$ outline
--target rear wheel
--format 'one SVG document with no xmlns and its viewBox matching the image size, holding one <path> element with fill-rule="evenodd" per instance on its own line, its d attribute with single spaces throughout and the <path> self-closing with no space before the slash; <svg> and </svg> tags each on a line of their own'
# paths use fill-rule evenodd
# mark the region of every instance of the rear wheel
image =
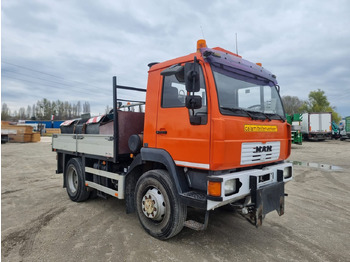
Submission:
<svg viewBox="0 0 350 262">
<path fill-rule="evenodd" d="M 136 208 L 139 220 L 145 231 L 154 237 L 162 240 L 170 238 L 179 233 L 182 229 L 186 218 L 187 210 L 186 206 L 181 203 L 173 182 L 172 181 L 167 171 L 163 170 L 151 170 L 142 175 L 136 185 L 135 195 L 136 203 Z"/>
<path fill-rule="evenodd" d="M 68 161 L 66 168 L 65 180 L 65 183 L 67 192 L 71 200 L 77 202 L 81 202 L 87 200 L 90 194 L 91 193 L 87 191 L 87 187 L 85 185 L 85 180 L 83 174 L 83 168 L 82 164 L 81 159 L 77 158 L 73 158 Z"/>
</svg>

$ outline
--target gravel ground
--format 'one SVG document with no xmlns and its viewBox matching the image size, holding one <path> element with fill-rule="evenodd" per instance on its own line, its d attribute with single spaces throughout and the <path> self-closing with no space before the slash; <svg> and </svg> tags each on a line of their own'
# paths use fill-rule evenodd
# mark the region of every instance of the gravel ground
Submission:
<svg viewBox="0 0 350 262">
<path fill-rule="evenodd" d="M 16 144 L 3 144 L 1 150 L 1 183 L 1 227 L 2 244 L 1 255 L 2 261 L 350 261 L 350 236 L 349 232 L 350 200 L 350 141 L 304 142 L 301 146 L 293 145 L 290 160 L 295 164 L 294 180 L 286 185 L 286 191 L 289 195 L 286 199 L 286 213 L 280 218 L 276 212 L 267 215 L 261 228 L 256 229 L 237 214 L 218 209 L 211 213 L 207 231 L 196 232 L 186 228 L 177 236 L 167 241 L 159 241 L 146 234 L 139 223 L 136 214 L 125 214 L 124 201 L 113 198 L 92 200 L 82 203 L 71 202 L 62 186 L 62 175 L 55 174 L 56 166 L 55 153 L 51 152 L 50 139 L 43 139 L 40 143 Z"/>
</svg>

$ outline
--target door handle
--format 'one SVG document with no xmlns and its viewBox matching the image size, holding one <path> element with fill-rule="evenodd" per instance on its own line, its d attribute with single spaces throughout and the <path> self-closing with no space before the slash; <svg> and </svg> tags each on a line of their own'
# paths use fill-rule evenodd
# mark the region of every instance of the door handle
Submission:
<svg viewBox="0 0 350 262">
<path fill-rule="evenodd" d="M 167 131 L 166 130 L 162 130 L 160 131 L 156 131 L 156 134 L 167 134 Z"/>
<path fill-rule="evenodd" d="M 73 139 L 79 140 L 84 139 L 84 137 L 80 135 L 81 136 L 77 135 L 75 135 L 74 134 Z"/>
</svg>

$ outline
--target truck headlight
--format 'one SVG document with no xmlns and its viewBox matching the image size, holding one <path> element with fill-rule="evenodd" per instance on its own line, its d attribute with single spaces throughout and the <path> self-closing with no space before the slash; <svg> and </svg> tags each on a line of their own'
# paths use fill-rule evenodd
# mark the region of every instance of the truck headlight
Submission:
<svg viewBox="0 0 350 262">
<path fill-rule="evenodd" d="M 292 167 L 285 167 L 283 171 L 283 173 L 284 179 L 287 179 L 292 177 Z"/>
<path fill-rule="evenodd" d="M 236 179 L 231 179 L 233 180 L 227 180 L 224 185 L 225 196 L 228 196 L 233 194 L 236 193 L 237 189 L 237 183 Z"/>
</svg>

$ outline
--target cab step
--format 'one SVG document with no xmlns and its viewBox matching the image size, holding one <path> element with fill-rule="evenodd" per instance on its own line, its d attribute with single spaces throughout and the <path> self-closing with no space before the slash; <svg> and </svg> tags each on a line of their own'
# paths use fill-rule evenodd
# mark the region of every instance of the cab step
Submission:
<svg viewBox="0 0 350 262">
<path fill-rule="evenodd" d="M 194 230 L 199 231 L 206 230 L 206 229 L 208 225 L 209 217 L 209 211 L 206 211 L 204 221 L 204 223 L 202 223 L 192 220 L 188 220 L 184 222 L 184 226 Z"/>
</svg>

